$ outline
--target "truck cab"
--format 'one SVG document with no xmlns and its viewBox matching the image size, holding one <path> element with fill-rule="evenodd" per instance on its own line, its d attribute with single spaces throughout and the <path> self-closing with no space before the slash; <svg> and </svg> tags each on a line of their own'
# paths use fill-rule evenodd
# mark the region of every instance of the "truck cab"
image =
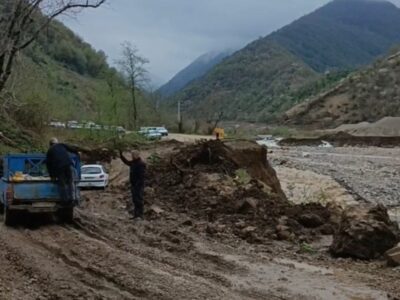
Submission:
<svg viewBox="0 0 400 300">
<path fill-rule="evenodd" d="M 56 213 L 61 220 L 65 222 L 71 222 L 73 218 L 73 210 L 75 205 L 79 203 L 80 198 L 78 184 L 80 177 L 80 160 L 78 155 L 71 155 L 71 160 L 74 172 L 74 180 L 73 189 L 74 199 L 67 203 L 63 202 L 60 196 L 59 188 L 57 182 L 51 180 L 45 162 L 46 156 L 43 154 L 13 154 L 0 157 L 0 208 L 4 213 L 4 221 L 6 225 L 13 225 L 17 220 L 20 213 L 24 211 L 31 213 Z"/>
</svg>

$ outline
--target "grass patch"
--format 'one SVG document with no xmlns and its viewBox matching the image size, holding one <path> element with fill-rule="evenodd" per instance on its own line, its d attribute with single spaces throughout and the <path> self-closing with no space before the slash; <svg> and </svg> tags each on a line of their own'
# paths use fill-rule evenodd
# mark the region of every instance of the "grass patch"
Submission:
<svg viewBox="0 0 400 300">
<path fill-rule="evenodd" d="M 245 185 L 249 184 L 252 178 L 251 177 L 246 170 L 242 169 L 239 169 L 235 171 L 236 178 L 235 176 L 235 178 L 236 182 L 241 183 L 239 184 Z"/>
</svg>

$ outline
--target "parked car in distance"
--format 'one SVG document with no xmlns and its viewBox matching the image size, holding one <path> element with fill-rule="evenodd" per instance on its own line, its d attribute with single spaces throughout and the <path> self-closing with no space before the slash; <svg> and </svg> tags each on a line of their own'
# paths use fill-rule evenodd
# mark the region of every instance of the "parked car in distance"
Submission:
<svg viewBox="0 0 400 300">
<path fill-rule="evenodd" d="M 79 187 L 84 188 L 100 188 L 104 189 L 108 186 L 109 180 L 109 175 L 106 171 L 102 165 L 96 164 L 92 164 L 94 165 L 83 165 L 81 168 L 81 180 L 79 184 Z"/>
<path fill-rule="evenodd" d="M 62 122 L 57 121 L 53 121 L 49 123 L 50 126 L 56 128 L 65 128 L 66 126 L 66 124 Z"/>
<path fill-rule="evenodd" d="M 140 130 L 138 132 L 139 134 L 144 135 L 148 132 L 149 128 L 150 127 L 140 127 Z"/>
<path fill-rule="evenodd" d="M 162 136 L 168 136 L 169 132 L 168 131 L 165 127 L 157 127 L 156 130 L 160 133 L 161 133 Z"/>
<path fill-rule="evenodd" d="M 120 126 L 116 127 L 116 129 L 117 133 L 121 134 L 125 134 L 126 133 L 126 129 L 121 126 Z"/>
<path fill-rule="evenodd" d="M 163 136 L 168 136 L 168 130 L 164 127 L 141 127 L 138 133 L 148 138 L 152 139 L 157 138 L 157 139 L 162 137 Z M 157 134 L 158 132 L 159 134 L 159 135 Z"/>
<path fill-rule="evenodd" d="M 160 140 L 162 137 L 161 133 L 156 130 L 148 130 L 144 135 L 144 137 L 150 140 Z"/>
<path fill-rule="evenodd" d="M 137 132 L 142 135 L 146 138 L 150 140 L 157 140 L 161 139 L 162 135 L 157 129 L 157 127 L 140 127 L 140 130 Z"/>
</svg>

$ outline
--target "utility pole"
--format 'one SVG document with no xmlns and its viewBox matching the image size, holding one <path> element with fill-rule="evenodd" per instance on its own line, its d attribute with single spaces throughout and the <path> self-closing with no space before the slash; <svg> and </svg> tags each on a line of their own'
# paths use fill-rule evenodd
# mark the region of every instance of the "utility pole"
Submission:
<svg viewBox="0 0 400 300">
<path fill-rule="evenodd" d="M 183 129 L 182 122 L 181 105 L 181 102 L 182 101 L 178 100 L 178 132 L 181 133 L 182 133 Z"/>
</svg>

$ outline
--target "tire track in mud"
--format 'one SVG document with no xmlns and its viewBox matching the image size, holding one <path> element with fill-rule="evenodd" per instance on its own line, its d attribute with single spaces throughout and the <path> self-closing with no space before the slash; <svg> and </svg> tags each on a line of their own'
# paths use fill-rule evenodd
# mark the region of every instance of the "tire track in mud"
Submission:
<svg viewBox="0 0 400 300">
<path fill-rule="evenodd" d="M 70 227 L 58 226 L 54 232 L 48 230 L 48 228 L 44 228 L 41 233 L 46 232 L 47 239 L 42 239 L 31 232 L 26 236 L 31 244 L 46 250 L 58 259 L 62 260 L 66 265 L 92 277 L 99 283 L 95 285 L 89 283 L 92 288 L 106 287 L 114 293 L 114 297 L 121 296 L 126 299 L 140 299 L 158 296 L 145 289 L 135 288 L 134 281 L 129 282 L 127 274 L 122 270 L 115 270 L 114 266 L 123 266 L 123 261 L 114 261 L 107 262 L 107 259 L 113 256 L 112 252 L 116 250 L 108 245 L 104 241 L 87 236 L 78 231 L 70 229 Z M 101 249 L 104 253 L 98 254 L 90 251 L 94 248 Z M 61 248 L 69 242 L 74 247 Z M 101 261 L 106 263 L 104 264 L 97 263 Z M 119 257 L 124 257 L 123 252 Z M 74 246 L 77 245 L 79 249 Z"/>
<path fill-rule="evenodd" d="M 0 297 L 2 299 L 26 299 L 26 295 L 31 294 L 38 294 L 42 288 L 38 288 L 32 284 L 29 289 L 24 283 L 37 281 L 37 277 L 33 276 L 34 272 L 32 268 L 28 267 L 22 263 L 22 259 L 15 250 L 9 247 L 9 245 L 0 237 L 0 241 L 1 245 L 0 250 L 1 267 L 0 269 L 1 279 L 0 284 L 1 282 Z"/>
<path fill-rule="evenodd" d="M 45 227 L 38 231 L 29 231 L 25 236 L 30 244 L 43 248 L 55 258 L 60 260 L 70 268 L 76 269 L 80 272 L 106 282 L 108 288 L 112 287 L 112 290 L 120 290 L 131 295 L 124 298 L 158 299 L 172 299 L 181 297 L 186 289 L 192 290 L 190 298 L 209 299 L 219 299 L 227 291 L 223 286 L 216 288 L 214 281 L 218 282 L 218 276 L 212 273 L 202 272 L 198 267 L 192 266 L 192 272 L 187 272 L 179 266 L 158 262 L 157 256 L 142 257 L 141 253 L 137 254 L 115 246 L 114 243 L 91 233 L 87 236 L 86 231 L 81 231 L 69 226 Z M 194 293 L 196 285 L 199 289 L 199 293 Z M 69 242 L 70 246 L 64 248 Z M 87 285 L 87 279 L 83 282 Z M 97 287 L 91 285 L 92 289 Z"/>
<path fill-rule="evenodd" d="M 19 299 L 30 299 L 34 298 L 41 299 L 78 299 L 87 296 L 97 294 L 95 290 L 86 288 L 76 283 L 74 276 L 71 275 L 78 275 L 73 272 L 72 274 L 60 266 L 59 261 L 55 260 L 48 252 L 33 246 L 22 231 L 5 228 L 1 228 L 1 238 L 2 250 L 6 253 L 5 257 L 10 263 L 10 268 L 12 271 L 1 277 L 4 278 L 11 278 L 9 285 L 13 290 L 17 289 L 21 289 L 23 293 L 23 298 L 17 297 Z M 22 282 L 26 282 L 28 286 L 24 285 L 20 286 Z M 16 299 L 13 297 L 7 299 Z M 74 285 L 70 284 L 74 281 Z"/>
<path fill-rule="evenodd" d="M 172 241 L 174 236 L 171 237 L 167 234 L 169 229 L 160 230 L 160 228 L 145 229 L 142 224 L 138 225 L 139 228 L 132 227 L 132 221 L 123 224 L 125 228 L 118 228 L 118 230 L 108 232 L 107 230 L 116 224 L 112 223 L 107 225 L 104 223 L 110 223 L 108 219 L 104 219 L 96 218 L 96 221 L 100 221 L 103 225 L 101 228 L 90 220 L 90 216 L 86 214 L 84 219 L 76 219 L 73 225 L 73 230 L 78 230 L 89 237 L 104 243 L 116 250 L 122 251 L 160 264 L 167 265 L 174 270 L 169 270 L 174 275 L 181 276 L 185 274 L 188 276 L 194 276 L 214 281 L 226 288 L 231 287 L 231 283 L 225 276 L 218 274 L 221 271 L 231 270 L 235 268 L 230 265 L 228 269 L 226 264 L 218 264 L 214 261 L 209 259 L 205 259 L 201 253 L 190 251 L 193 243 L 191 240 L 183 252 L 182 246 L 177 245 Z M 208 268 L 204 268 L 204 262 L 208 264 L 212 263 L 213 266 L 219 268 L 218 270 L 208 270 Z M 187 259 L 184 254 L 190 253 L 191 267 L 187 266 Z M 132 245 L 126 237 L 130 235 L 136 238 Z M 175 257 L 178 252 L 181 258 Z M 162 245 L 157 245 L 160 240 Z M 133 235 L 130 230 L 134 231 Z"/>
<path fill-rule="evenodd" d="M 60 249 L 49 245 L 44 242 L 35 239 L 31 236 L 29 236 L 31 243 L 46 250 L 51 253 L 57 258 L 62 260 L 65 264 L 80 271 L 84 273 L 89 274 L 95 278 L 106 284 L 104 285 L 99 284 L 95 285 L 89 283 L 90 286 L 95 289 L 102 288 L 103 290 L 105 286 L 120 296 L 127 299 L 138 298 L 145 296 L 145 291 L 129 287 L 123 285 L 112 275 L 108 275 L 104 273 L 100 270 L 94 267 L 89 264 L 85 266 L 83 263 L 78 260 L 73 259 L 65 253 Z M 87 282 L 84 283 L 88 284 Z"/>
</svg>

